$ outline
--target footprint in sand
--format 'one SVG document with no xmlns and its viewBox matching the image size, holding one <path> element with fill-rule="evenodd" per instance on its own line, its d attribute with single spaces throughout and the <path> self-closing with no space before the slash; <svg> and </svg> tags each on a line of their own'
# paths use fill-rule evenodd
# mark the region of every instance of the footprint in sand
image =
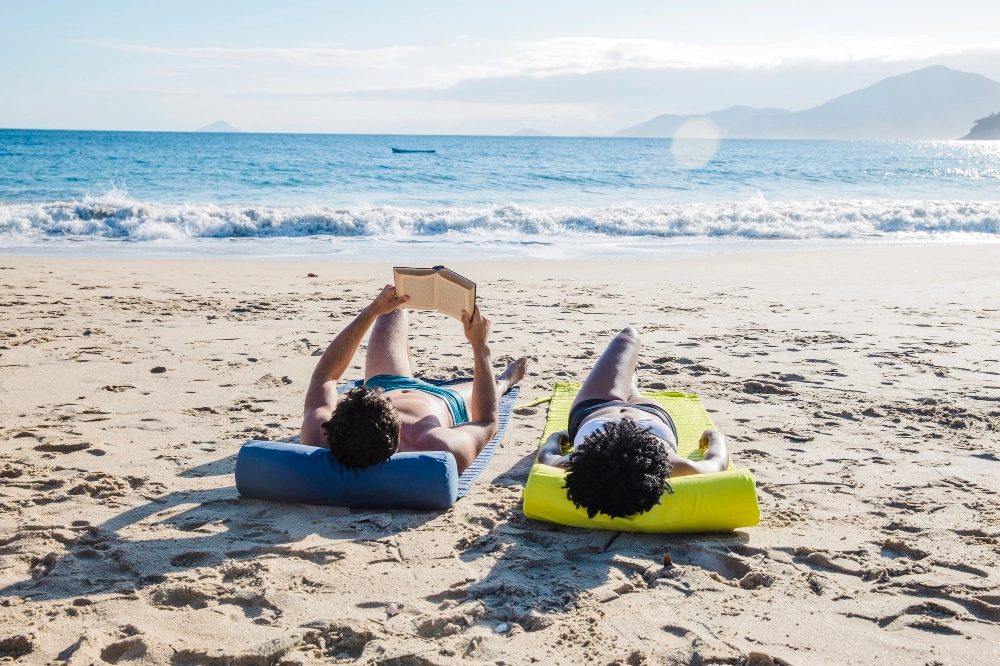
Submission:
<svg viewBox="0 0 1000 666">
<path fill-rule="evenodd" d="M 77 440 L 71 440 L 67 441 L 63 440 L 48 440 L 34 447 L 34 450 L 47 453 L 58 453 L 62 454 L 71 453 L 88 449 L 92 446 L 90 442 Z"/>
<path fill-rule="evenodd" d="M 180 554 L 170 559 L 171 566 L 178 568 L 189 568 L 205 566 L 213 566 L 218 564 L 224 559 L 219 553 L 203 551 L 193 551 Z"/>
<path fill-rule="evenodd" d="M 0 639 L 0 659 L 7 661 L 15 661 L 34 652 L 35 646 L 34 641 L 31 637 L 24 635 L 16 635 Z"/>
</svg>

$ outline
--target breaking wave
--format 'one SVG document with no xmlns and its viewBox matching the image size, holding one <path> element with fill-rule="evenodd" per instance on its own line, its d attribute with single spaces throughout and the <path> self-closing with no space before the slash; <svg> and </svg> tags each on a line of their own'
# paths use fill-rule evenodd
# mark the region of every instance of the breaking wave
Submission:
<svg viewBox="0 0 1000 666">
<path fill-rule="evenodd" d="M 105 196 L 70 202 L 0 204 L 0 240 L 73 237 L 144 241 L 161 239 L 302 237 L 307 236 L 362 237 L 524 236 L 729 237 L 756 239 L 834 239 L 909 234 L 1000 234 L 1000 201 L 818 200 L 803 202 L 768 202 L 760 195 L 743 202 L 597 207 L 501 205 L 428 209 L 357 205 L 351 207 L 182 204 L 133 201 L 122 191 L 113 191 Z"/>
</svg>

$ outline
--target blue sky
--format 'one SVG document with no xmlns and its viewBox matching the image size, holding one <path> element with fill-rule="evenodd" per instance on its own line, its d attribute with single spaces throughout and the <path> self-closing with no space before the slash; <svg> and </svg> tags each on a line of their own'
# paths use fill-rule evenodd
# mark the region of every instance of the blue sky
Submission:
<svg viewBox="0 0 1000 666">
<path fill-rule="evenodd" d="M 803 109 L 892 75 L 938 63 L 1000 79 L 1000 3 L 994 2 L 613 2 L 282 2 L 0 2 L 0 127 L 189 131 L 221 119 L 249 131 L 507 134 L 527 126 L 559 134 L 606 134 L 665 112 L 706 112 L 735 104 Z"/>
</svg>

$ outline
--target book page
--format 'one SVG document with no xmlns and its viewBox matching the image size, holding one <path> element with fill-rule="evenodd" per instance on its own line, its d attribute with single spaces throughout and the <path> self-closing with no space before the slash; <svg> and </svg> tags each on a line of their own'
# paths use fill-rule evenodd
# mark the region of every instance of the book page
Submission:
<svg viewBox="0 0 1000 666">
<path fill-rule="evenodd" d="M 438 299 L 437 310 L 461 321 L 461 314 L 464 309 L 471 314 L 472 307 L 472 291 L 459 284 L 440 277 L 438 281 Z"/>
<path fill-rule="evenodd" d="M 432 272 L 427 275 L 418 276 L 410 275 L 397 271 L 395 275 L 395 283 L 397 296 L 410 296 L 410 300 L 405 304 L 407 308 L 432 310 L 436 309 L 435 296 L 435 290 L 436 274 Z"/>
<path fill-rule="evenodd" d="M 449 281 L 457 284 L 468 290 L 475 290 L 476 284 L 473 282 L 449 269 L 442 266 L 439 268 L 438 273 L 441 277 Z"/>
</svg>

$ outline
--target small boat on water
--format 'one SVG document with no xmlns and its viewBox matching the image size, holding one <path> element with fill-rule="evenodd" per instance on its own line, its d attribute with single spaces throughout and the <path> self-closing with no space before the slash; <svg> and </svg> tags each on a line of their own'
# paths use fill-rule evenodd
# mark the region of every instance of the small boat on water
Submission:
<svg viewBox="0 0 1000 666">
<path fill-rule="evenodd" d="M 436 153 L 436 150 L 432 149 L 401 149 L 393 147 L 391 149 L 393 153 Z"/>
</svg>

